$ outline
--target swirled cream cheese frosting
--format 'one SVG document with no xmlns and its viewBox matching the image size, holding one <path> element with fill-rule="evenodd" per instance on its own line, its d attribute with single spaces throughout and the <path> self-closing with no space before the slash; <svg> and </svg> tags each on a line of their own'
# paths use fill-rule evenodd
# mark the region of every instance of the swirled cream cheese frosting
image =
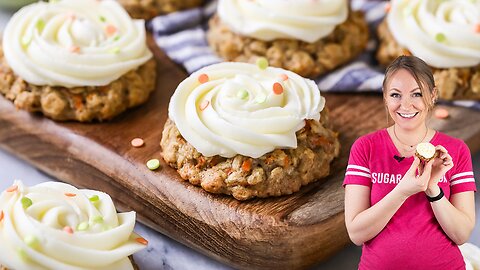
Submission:
<svg viewBox="0 0 480 270">
<path fill-rule="evenodd" d="M 202 154 L 207 157 L 217 155 L 228 158 L 239 154 L 255 158 L 259 157 L 278 148 L 297 148 L 296 132 L 304 126 L 306 119 L 320 120 L 320 111 L 324 108 L 325 101 L 314 81 L 302 77 L 292 72 L 283 69 L 245 63 L 226 62 L 209 66 L 196 72 L 180 83 L 170 101 L 169 108 L 169 117 L 174 122 L 182 136 Z"/>
<path fill-rule="evenodd" d="M 3 38 L 3 47 L 6 60 L 14 72 L 29 83 L 36 85 L 62 86 L 66 87 L 87 86 L 102 86 L 110 83 L 129 71 L 138 67 L 150 59 L 152 55 L 146 45 L 146 36 L 143 20 L 132 20 L 120 4 L 112 0 L 61 0 L 48 2 L 39 2 L 25 7 L 15 13 L 6 26 Z"/>
<path fill-rule="evenodd" d="M 470 67 L 480 64 L 480 34 L 479 30 L 480 18 L 480 1 L 460 0 L 393 0 L 391 3 L 391 8 L 387 16 L 387 21 L 389 29 L 398 43 L 409 50 L 414 55 L 421 58 L 431 66 L 438 68 L 463 67 Z"/>
<path fill-rule="evenodd" d="M 27 269 L 31 270 L 42 269 L 68 270 L 72 269 L 109 269 L 113 270 L 133 268 L 128 256 L 146 247 L 146 240 L 133 233 L 135 222 L 135 213 L 131 212 L 118 214 L 110 197 L 106 194 L 98 191 L 88 190 L 80 190 L 70 185 L 56 182 L 48 182 L 30 187 L 25 186 L 21 181 L 15 181 L 13 185 L 0 195 L 0 264 L 9 269 Z"/>
<path fill-rule="evenodd" d="M 349 9 L 347 0 L 319 0 L 315 1 L 309 0 L 256 0 L 252 1 L 240 0 L 219 0 L 218 7 L 218 14 L 222 21 L 228 25 L 232 30 L 242 35 L 266 41 L 277 39 L 295 39 L 307 42 L 312 43 L 330 34 L 336 26 L 347 20 Z"/>
</svg>

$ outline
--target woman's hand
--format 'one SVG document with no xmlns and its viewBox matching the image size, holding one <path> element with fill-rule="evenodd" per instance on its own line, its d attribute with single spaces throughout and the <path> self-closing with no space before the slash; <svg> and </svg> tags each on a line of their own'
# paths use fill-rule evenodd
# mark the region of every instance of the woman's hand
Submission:
<svg viewBox="0 0 480 270">
<path fill-rule="evenodd" d="M 454 166 L 453 161 L 451 156 L 449 155 L 447 150 L 441 145 L 436 145 L 436 150 L 439 154 L 435 158 L 432 166 L 432 170 L 426 193 L 428 196 L 432 197 L 439 194 L 438 182 L 442 179 L 447 172 Z"/>
<path fill-rule="evenodd" d="M 403 196 L 408 197 L 419 192 L 423 192 L 427 189 L 429 181 L 431 177 L 432 168 L 433 160 L 430 161 L 423 165 L 420 161 L 418 157 L 414 156 L 414 161 L 409 169 L 399 183 L 396 188 Z M 417 171 L 420 173 L 417 175 Z"/>
</svg>

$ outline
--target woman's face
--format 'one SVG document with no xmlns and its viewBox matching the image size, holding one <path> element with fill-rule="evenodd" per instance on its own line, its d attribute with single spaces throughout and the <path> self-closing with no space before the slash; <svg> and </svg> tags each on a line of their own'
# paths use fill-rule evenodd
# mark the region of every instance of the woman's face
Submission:
<svg viewBox="0 0 480 270">
<path fill-rule="evenodd" d="M 421 89 L 411 74 L 406 69 L 401 69 L 393 73 L 386 85 L 385 100 L 386 106 L 391 117 L 396 124 L 401 128 L 408 130 L 413 130 L 419 127 L 424 126 L 428 113 L 427 107 L 423 100 Z"/>
</svg>

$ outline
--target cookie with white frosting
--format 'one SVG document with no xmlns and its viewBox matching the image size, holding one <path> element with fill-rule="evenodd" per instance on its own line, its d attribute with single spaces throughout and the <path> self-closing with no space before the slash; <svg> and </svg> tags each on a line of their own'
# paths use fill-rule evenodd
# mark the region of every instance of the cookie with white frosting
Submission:
<svg viewBox="0 0 480 270">
<path fill-rule="evenodd" d="M 420 143 L 416 146 L 416 150 L 415 155 L 416 156 L 422 161 L 427 162 L 435 158 L 437 154 L 436 149 L 434 145 L 428 142 L 424 142 L 426 143 Z"/>
<path fill-rule="evenodd" d="M 219 0 L 217 14 L 209 21 L 209 30 L 207 34 L 208 42 L 215 52 L 227 61 L 234 61 L 254 63 L 259 57 L 266 57 L 271 65 L 290 70 L 304 77 L 313 78 L 334 69 L 356 57 L 365 49 L 368 39 L 368 28 L 363 13 L 351 11 L 347 0 L 326 0 L 317 1 L 305 0 L 285 0 L 281 1 L 261 0 L 248 1 L 242 0 Z"/>
<path fill-rule="evenodd" d="M 195 185 L 199 185 L 208 192 L 228 194 L 239 200 L 244 200 L 256 197 L 280 196 L 298 191 L 302 186 L 320 179 L 329 174 L 331 161 L 339 154 L 339 143 L 336 132 L 332 131 L 329 122 L 325 102 L 315 82 L 283 69 L 245 63 L 226 62 L 206 67 L 194 73 L 178 86 L 169 103 L 169 118 L 164 127 L 161 143 L 163 159 L 177 170 L 182 178 Z"/>
<path fill-rule="evenodd" d="M 379 25 L 378 32 L 380 42 L 377 57 L 380 63 L 387 65 L 400 55 L 413 55 L 422 59 L 432 67 L 440 98 L 448 100 L 468 99 L 475 100 L 480 100 L 480 1 L 460 0 L 447 0 L 443 1 L 429 0 L 393 0 L 385 20 Z"/>
<path fill-rule="evenodd" d="M 35 112 L 41 112 L 54 120 L 71 120 L 86 121 L 110 119 L 129 108 L 145 102 L 155 86 L 155 62 L 151 53 L 146 44 L 146 33 L 143 20 L 132 20 L 120 4 L 112 0 L 97 1 L 93 0 L 59 0 L 61 1 L 39 2 L 25 7 L 15 13 L 6 26 L 0 51 L 0 93 L 14 102 L 17 108 Z"/>
<path fill-rule="evenodd" d="M 200 6 L 205 0 L 118 0 L 125 8 L 132 17 L 135 18 L 148 20 L 156 16 L 171 13 L 177 11 L 183 10 Z"/>
<path fill-rule="evenodd" d="M 53 269 L 101 269 L 124 270 L 137 269 L 128 257 L 145 248 L 149 242 L 133 232 L 136 218 L 135 212 L 117 213 L 110 196 L 102 192 L 92 190 L 78 189 L 68 184 L 57 182 L 47 182 L 30 187 L 26 186 L 20 181 L 15 181 L 11 187 L 1 193 L 0 200 L 0 265 L 5 269 L 30 269 L 34 270 Z"/>
</svg>

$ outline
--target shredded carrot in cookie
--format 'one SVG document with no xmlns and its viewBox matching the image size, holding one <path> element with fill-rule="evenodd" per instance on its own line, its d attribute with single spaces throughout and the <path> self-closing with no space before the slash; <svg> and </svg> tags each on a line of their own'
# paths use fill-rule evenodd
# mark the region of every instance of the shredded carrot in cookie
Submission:
<svg viewBox="0 0 480 270">
<path fill-rule="evenodd" d="M 252 162 L 252 160 L 250 159 L 246 159 L 248 160 L 243 161 L 242 166 L 242 170 L 245 172 L 247 172 L 251 170 Z"/>
</svg>

